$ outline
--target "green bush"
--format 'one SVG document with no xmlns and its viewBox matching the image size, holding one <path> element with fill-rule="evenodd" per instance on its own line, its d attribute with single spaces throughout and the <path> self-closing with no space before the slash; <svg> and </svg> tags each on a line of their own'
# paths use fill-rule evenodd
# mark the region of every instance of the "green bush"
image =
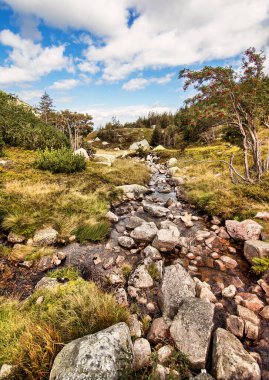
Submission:
<svg viewBox="0 0 269 380">
<path fill-rule="evenodd" d="M 48 170 L 54 173 L 70 173 L 79 172 L 85 170 L 86 166 L 86 162 L 84 156 L 80 155 L 75 155 L 71 149 L 67 148 L 60 148 L 62 149 L 52 150 L 47 149 L 44 151 L 40 151 L 38 158 L 35 163 L 36 168 L 43 170 Z"/>
<path fill-rule="evenodd" d="M 252 264 L 253 262 L 252 268 L 251 268 L 253 272 L 257 274 L 261 274 L 265 272 L 269 269 L 269 257 L 260 258 L 256 257 L 254 259 L 253 257 Z"/>
</svg>

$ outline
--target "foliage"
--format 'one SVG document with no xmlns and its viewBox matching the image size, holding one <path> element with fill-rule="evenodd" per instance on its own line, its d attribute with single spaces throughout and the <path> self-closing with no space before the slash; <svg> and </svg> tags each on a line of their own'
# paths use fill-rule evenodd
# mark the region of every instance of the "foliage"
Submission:
<svg viewBox="0 0 269 380">
<path fill-rule="evenodd" d="M 38 118 L 31 107 L 18 101 L 18 99 L 1 91 L 0 92 L 0 133 L 5 144 L 13 146 L 22 147 L 28 149 L 39 149 L 52 148 L 57 149 L 69 145 L 68 140 L 62 133 L 50 125 L 46 125 L 43 121 Z"/>
<path fill-rule="evenodd" d="M 59 268 L 51 271 L 46 274 L 47 277 L 54 278 L 62 280 L 67 280 L 72 281 L 77 280 L 80 276 L 80 272 L 77 268 L 73 267 L 62 267 L 64 268 Z"/>
<path fill-rule="evenodd" d="M 78 241 L 82 243 L 86 241 L 92 241 L 94 242 L 104 240 L 108 234 L 110 225 L 108 221 L 106 220 L 102 220 L 93 224 L 83 224 L 78 227 L 74 232 Z"/>
<path fill-rule="evenodd" d="M 68 173 L 66 174 L 82 171 L 86 169 L 86 161 L 84 155 L 78 155 L 74 154 L 72 150 L 67 148 L 63 148 L 56 150 L 50 150 L 46 149 L 44 152 L 40 151 L 38 158 L 35 164 L 38 169 L 43 170 L 48 170 L 54 173 Z"/>
<path fill-rule="evenodd" d="M 4 144 L 5 146 L 1 133 L 0 135 L 0 157 L 3 156 L 4 152 L 3 153 Z"/>
<path fill-rule="evenodd" d="M 153 131 L 153 133 L 151 139 L 150 145 L 154 146 L 155 147 L 161 144 L 162 138 L 161 132 L 161 128 L 158 126 L 156 126 Z"/>
<path fill-rule="evenodd" d="M 53 111 L 53 101 L 49 94 L 46 92 L 44 92 L 44 93 L 41 97 L 38 107 L 38 111 L 40 112 L 41 118 L 47 125 L 49 118 Z"/>
<path fill-rule="evenodd" d="M 157 266 L 155 262 L 150 263 L 147 267 L 147 270 L 150 275 L 153 279 L 154 280 L 158 281 L 160 278 L 160 274 Z"/>
<path fill-rule="evenodd" d="M 254 272 L 257 274 L 261 274 L 265 272 L 269 269 L 269 257 L 257 258 L 258 257 L 254 258 L 253 257 L 252 262 L 253 264 L 251 268 L 253 272 Z"/>
<path fill-rule="evenodd" d="M 16 365 L 16 371 L 13 378 L 17 380 L 40 380 L 47 379 L 54 359 L 63 345 L 75 339 L 101 330 L 121 321 L 127 321 L 129 317 L 128 310 L 119 306 L 115 301 L 112 295 L 106 294 L 97 288 L 95 284 L 79 279 L 52 289 L 45 289 L 37 291 L 25 301 L 20 303 L 16 300 L 2 298 L 0 304 L 0 366 L 5 363 Z M 44 303 L 37 305 L 36 301 L 39 296 L 44 296 Z"/>
</svg>

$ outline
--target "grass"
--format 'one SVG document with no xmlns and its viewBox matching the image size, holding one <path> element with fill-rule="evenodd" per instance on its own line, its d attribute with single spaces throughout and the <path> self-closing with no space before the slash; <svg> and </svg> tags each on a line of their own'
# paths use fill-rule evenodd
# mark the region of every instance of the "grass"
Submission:
<svg viewBox="0 0 269 380">
<path fill-rule="evenodd" d="M 160 274 L 157 266 L 155 262 L 153 262 L 148 265 L 147 266 L 147 270 L 150 275 L 154 281 L 155 279 L 157 282 L 160 278 Z"/>
<path fill-rule="evenodd" d="M 4 151 L 10 163 L 8 167 L 0 169 L 1 174 L 0 191 L 0 220 L 2 228 L 7 232 L 11 231 L 31 238 L 36 230 L 50 225 L 58 231 L 62 240 L 67 240 L 77 230 L 80 242 L 86 239 L 95 241 L 104 237 L 107 227 L 102 220 L 107 211 L 110 203 L 119 195 L 115 186 L 134 183 L 145 184 L 149 178 L 149 173 L 146 165 L 127 159 L 117 159 L 111 168 L 88 161 L 86 170 L 82 173 L 64 174 L 54 174 L 37 170 L 34 166 L 37 154 L 36 152 L 13 148 L 9 148 Z"/>
<path fill-rule="evenodd" d="M 13 378 L 17 380 L 27 379 L 32 380 L 38 380 L 47 379 L 54 359 L 56 355 L 64 344 L 72 340 L 101 330 L 121 321 L 127 321 L 129 317 L 128 310 L 119 306 L 111 295 L 103 293 L 94 284 L 78 279 L 50 290 L 39 290 L 25 301 L 20 303 L 16 300 L 2 298 L 0 304 L 0 366 L 5 363 L 16 365 L 16 372 Z M 43 303 L 37 305 L 36 300 L 41 296 L 45 297 Z"/>
<path fill-rule="evenodd" d="M 46 276 L 51 278 L 62 279 L 70 281 L 73 281 L 79 279 L 80 275 L 80 271 L 76 268 L 72 267 L 63 267 L 65 268 L 60 268 L 55 270 L 49 271 L 46 275 Z"/>
</svg>

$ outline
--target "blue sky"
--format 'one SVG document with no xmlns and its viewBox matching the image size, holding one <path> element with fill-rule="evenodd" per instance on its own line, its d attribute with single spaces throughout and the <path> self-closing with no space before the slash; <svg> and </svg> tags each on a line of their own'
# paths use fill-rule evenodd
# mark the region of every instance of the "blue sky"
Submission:
<svg viewBox="0 0 269 380">
<path fill-rule="evenodd" d="M 42 93 L 46 90 L 53 98 L 57 109 L 69 109 L 92 114 L 96 128 L 115 116 L 122 121 L 133 120 L 152 111 L 174 111 L 181 106 L 186 96 L 177 77 L 180 69 L 184 67 L 197 68 L 207 64 L 220 65 L 230 64 L 237 65 L 241 52 L 252 45 L 269 53 L 268 45 L 269 37 L 269 0 L 162 0 L 0 0 L 0 88 L 6 91 L 18 94 L 21 99 L 33 105 L 37 104 Z"/>
</svg>

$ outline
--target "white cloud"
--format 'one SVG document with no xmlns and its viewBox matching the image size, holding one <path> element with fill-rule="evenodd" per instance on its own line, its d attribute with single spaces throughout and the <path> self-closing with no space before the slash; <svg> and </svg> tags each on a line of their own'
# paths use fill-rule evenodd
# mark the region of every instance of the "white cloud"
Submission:
<svg viewBox="0 0 269 380">
<path fill-rule="evenodd" d="M 26 103 L 31 102 L 32 104 L 35 102 L 39 101 L 41 97 L 44 92 L 44 91 L 36 89 L 31 89 L 33 90 L 21 90 L 18 94 L 19 99 L 20 99 L 26 102 Z"/>
<path fill-rule="evenodd" d="M 7 46 L 12 48 L 6 66 L 0 66 L 0 84 L 3 85 L 13 84 L 23 82 L 29 82 L 37 80 L 55 70 L 61 70 L 68 67 L 70 63 L 67 57 L 64 56 L 65 47 L 62 45 L 42 48 L 41 44 L 36 44 L 30 40 L 21 38 L 19 35 L 14 33 L 9 30 L 2 30 L 0 33 L 0 44 Z"/>
<path fill-rule="evenodd" d="M 49 89 L 60 90 L 64 91 L 65 90 L 69 90 L 75 87 L 80 84 L 80 81 L 76 79 L 62 79 L 64 80 L 55 81 L 50 87 L 49 85 Z"/>
<path fill-rule="evenodd" d="M 76 66 L 78 67 L 80 71 L 92 74 L 95 74 L 100 70 L 96 63 L 93 62 L 83 61 Z"/>
<path fill-rule="evenodd" d="M 171 81 L 172 78 L 174 74 L 168 74 L 162 77 L 156 77 L 148 78 L 148 79 L 137 77 L 139 78 L 134 78 L 123 84 L 122 88 L 125 90 L 130 91 L 138 90 L 142 89 L 151 84 L 165 84 Z"/>
</svg>

